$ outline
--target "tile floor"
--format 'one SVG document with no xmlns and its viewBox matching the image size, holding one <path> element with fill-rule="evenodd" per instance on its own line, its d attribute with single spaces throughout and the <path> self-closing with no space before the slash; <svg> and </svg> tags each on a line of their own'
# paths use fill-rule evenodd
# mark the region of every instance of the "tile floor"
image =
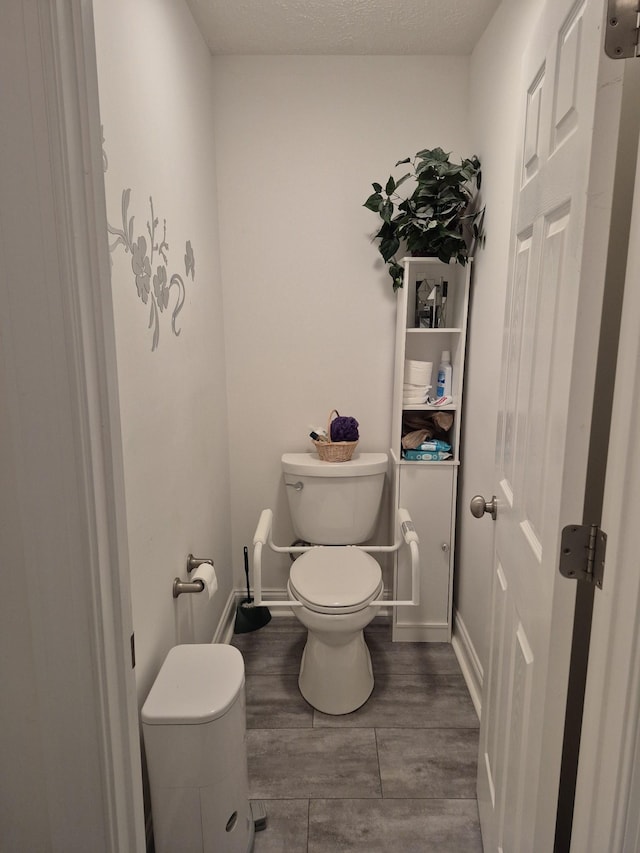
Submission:
<svg viewBox="0 0 640 853">
<path fill-rule="evenodd" d="M 482 853 L 475 789 L 479 722 L 450 644 L 392 643 L 386 619 L 378 618 L 365 630 L 376 681 L 372 696 L 362 708 L 346 716 L 329 716 L 311 708 L 298 692 L 297 675 L 306 633 L 294 617 L 275 616 L 262 630 L 233 636 L 232 643 L 243 652 L 246 673 L 247 733 L 250 797 L 266 801 L 268 828 L 256 835 L 254 853 L 385 853 L 399 849 L 411 853 Z"/>
</svg>

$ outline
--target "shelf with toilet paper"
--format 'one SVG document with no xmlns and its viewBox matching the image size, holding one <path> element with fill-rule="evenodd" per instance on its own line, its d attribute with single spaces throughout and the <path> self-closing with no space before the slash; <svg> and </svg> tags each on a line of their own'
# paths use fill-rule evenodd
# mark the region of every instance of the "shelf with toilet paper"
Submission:
<svg viewBox="0 0 640 853">
<path fill-rule="evenodd" d="M 391 446 L 394 472 L 392 508 L 405 507 L 410 512 L 420 539 L 420 604 L 418 608 L 395 607 L 393 614 L 393 640 L 398 641 L 451 641 L 453 563 L 458 470 L 460 465 L 460 437 L 463 412 L 463 389 L 471 265 L 446 264 L 431 258 L 404 258 L 404 287 L 398 291 Z M 414 386 L 424 379 L 424 365 L 431 365 L 428 382 L 430 401 L 437 396 L 437 373 L 444 351 L 450 353 L 451 385 L 448 402 L 440 406 L 418 398 Z M 403 436 L 422 429 L 432 433 L 430 437 L 450 444 L 450 455 L 445 459 L 427 452 L 410 454 L 415 458 L 403 458 Z M 405 598 L 410 576 L 409 567 L 403 553 L 394 558 L 394 599 Z M 433 430 L 429 420 L 439 413 L 448 415 L 442 422 L 443 429 Z"/>
<path fill-rule="evenodd" d="M 401 465 L 459 465 L 460 414 L 461 410 L 471 262 L 466 266 L 443 263 L 434 258 L 412 258 L 404 259 L 405 272 L 403 288 L 398 291 L 398 299 L 392 423 L 392 451 Z M 434 432 L 433 436 L 451 445 L 451 458 L 424 461 L 402 459 L 402 437 L 412 429 L 420 428 L 419 412 L 431 413 L 439 410 L 453 414 L 451 425 L 445 430 L 433 429 L 426 414 L 424 427 Z M 432 401 L 438 397 L 437 384 L 438 369 L 444 353 L 449 353 L 451 366 L 451 387 L 446 393 L 447 403 L 434 405 Z"/>
</svg>

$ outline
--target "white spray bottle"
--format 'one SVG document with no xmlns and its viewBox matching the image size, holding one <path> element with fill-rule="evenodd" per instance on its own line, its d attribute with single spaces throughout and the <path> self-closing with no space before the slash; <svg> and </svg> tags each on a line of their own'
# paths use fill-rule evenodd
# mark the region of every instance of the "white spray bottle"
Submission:
<svg viewBox="0 0 640 853">
<path fill-rule="evenodd" d="M 450 360 L 450 351 L 443 351 L 441 362 L 439 366 L 437 377 L 437 397 L 452 396 L 452 368 Z"/>
</svg>

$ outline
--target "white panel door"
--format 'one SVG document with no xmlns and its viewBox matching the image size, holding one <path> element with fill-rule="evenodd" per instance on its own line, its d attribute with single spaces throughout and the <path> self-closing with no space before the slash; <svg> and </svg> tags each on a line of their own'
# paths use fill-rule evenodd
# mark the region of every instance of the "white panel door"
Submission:
<svg viewBox="0 0 640 853">
<path fill-rule="evenodd" d="M 478 796 L 485 851 L 545 853 L 553 848 L 575 586 L 558 575 L 559 538 L 563 525 L 581 522 L 618 125 L 621 70 L 605 57 L 600 46 L 605 0 L 547 0 L 523 60 L 523 126 L 520 165 L 516 179 L 509 287 L 505 320 L 499 425 L 496 454 L 497 511 L 490 625 L 490 653 L 483 691 L 478 780 Z"/>
<path fill-rule="evenodd" d="M 640 849 L 640 663 L 637 644 L 640 633 L 640 574 L 638 570 L 638 542 L 636 534 L 640 512 L 640 445 L 638 441 L 640 414 L 640 291 L 637 284 L 640 265 L 640 157 L 636 166 L 635 187 L 617 365 L 603 507 L 602 526 L 608 536 L 604 583 L 595 598 L 573 829 L 571 841 L 571 853 L 599 853 L 604 850 L 633 851 Z M 629 72 L 634 59 L 628 59 L 625 73 Z"/>
</svg>

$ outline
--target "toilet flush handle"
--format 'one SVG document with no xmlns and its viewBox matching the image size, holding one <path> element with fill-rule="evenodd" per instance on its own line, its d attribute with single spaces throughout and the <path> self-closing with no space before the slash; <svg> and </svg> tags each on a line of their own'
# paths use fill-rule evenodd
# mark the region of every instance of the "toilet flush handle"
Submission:
<svg viewBox="0 0 640 853">
<path fill-rule="evenodd" d="M 294 490 L 298 491 L 302 490 L 304 486 L 302 482 L 298 481 L 294 483 L 286 483 L 287 486 L 290 487 L 294 488 Z"/>
</svg>

